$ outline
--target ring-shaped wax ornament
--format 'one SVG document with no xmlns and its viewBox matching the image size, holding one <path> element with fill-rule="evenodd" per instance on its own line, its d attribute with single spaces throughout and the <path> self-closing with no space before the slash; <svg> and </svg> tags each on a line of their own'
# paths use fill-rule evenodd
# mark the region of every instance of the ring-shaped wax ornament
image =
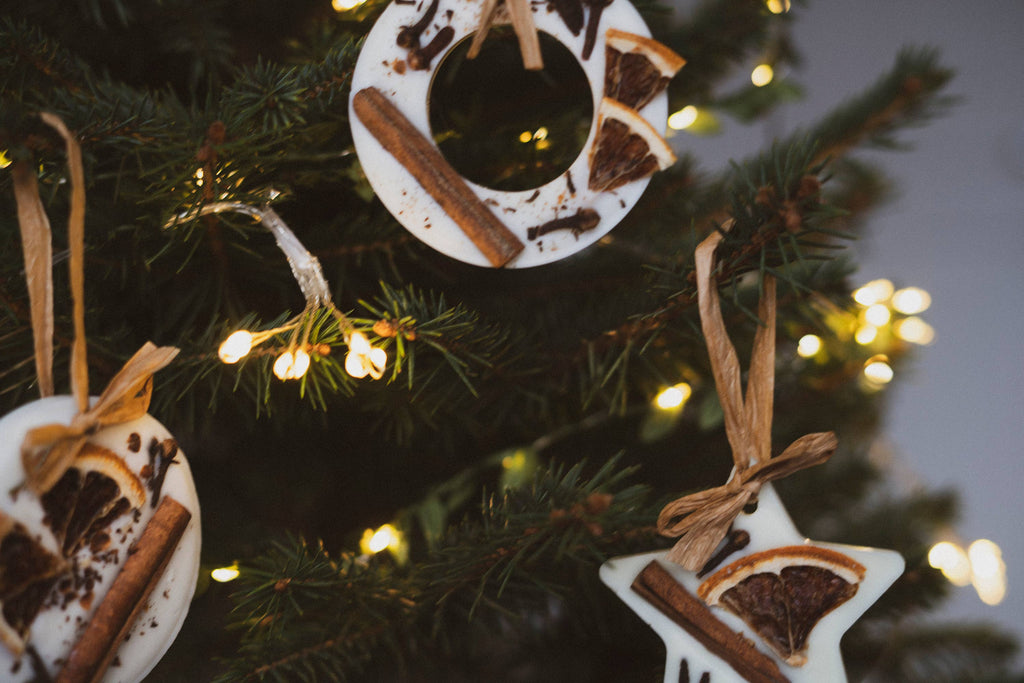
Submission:
<svg viewBox="0 0 1024 683">
<path fill-rule="evenodd" d="M 649 29 L 629 0 L 612 0 L 596 18 L 593 50 L 583 57 L 588 30 L 571 29 L 554 9 L 528 2 L 536 28 L 555 38 L 576 57 L 590 85 L 594 115 L 584 149 L 562 175 L 532 190 L 510 191 L 490 189 L 463 178 L 446 163 L 432 140 L 429 110 L 430 88 L 445 55 L 476 32 L 486 3 L 463 0 L 439 0 L 432 11 L 427 0 L 417 3 L 393 2 L 382 14 L 366 38 L 353 75 L 350 114 L 353 140 L 363 171 L 380 200 L 405 228 L 431 247 L 458 260 L 479 266 L 527 268 L 559 260 L 595 243 L 621 221 L 641 197 L 653 173 L 673 163 L 675 158 L 661 134 L 667 121 L 666 83 L 683 64 L 683 59 L 649 38 Z M 650 101 L 637 103 L 638 109 L 618 101 L 614 93 L 606 93 L 606 81 L 619 82 L 618 61 L 605 58 L 615 36 L 651 51 L 662 72 Z M 424 47 L 436 38 L 447 45 L 424 69 L 409 66 L 410 49 L 399 44 L 399 33 L 427 17 L 429 21 L 417 39 Z M 623 122 L 646 154 L 627 152 L 623 137 L 599 150 L 605 121 Z M 595 159 L 601 159 L 605 177 L 609 162 L 630 179 L 592 178 Z M 414 132 L 419 139 L 418 147 L 407 142 Z"/>
<path fill-rule="evenodd" d="M 137 507 L 118 514 L 115 510 L 84 531 L 80 543 L 65 551 L 53 528 L 53 508 L 20 484 L 25 478 L 19 449 L 28 430 L 52 423 L 69 424 L 76 413 L 76 401 L 70 396 L 52 396 L 27 404 L 0 418 L 0 515 L 7 523 L 16 522 L 47 551 L 63 559 L 63 567 L 30 624 L 25 652 L 19 657 L 0 645 L 0 679 L 16 683 L 21 681 L 79 679 L 69 662 L 89 659 L 83 651 L 84 637 L 99 612 L 109 613 L 111 588 L 132 556 L 147 554 L 153 543 L 141 548 L 140 538 L 152 526 L 149 521 L 162 514 L 167 498 L 177 502 L 189 514 L 180 514 L 177 521 L 188 520 L 162 571 L 157 571 L 148 598 L 138 603 L 138 612 L 127 621 L 128 629 L 100 681 L 104 683 L 135 683 L 144 679 L 167 651 L 182 626 L 196 588 L 200 559 L 201 539 L 199 503 L 188 462 L 167 429 L 149 414 L 128 422 L 107 426 L 92 434 L 75 463 L 90 459 L 101 464 L 79 467 L 113 474 L 121 483 L 134 482 Z M 65 527 L 65 539 L 71 536 L 75 513 Z"/>
</svg>

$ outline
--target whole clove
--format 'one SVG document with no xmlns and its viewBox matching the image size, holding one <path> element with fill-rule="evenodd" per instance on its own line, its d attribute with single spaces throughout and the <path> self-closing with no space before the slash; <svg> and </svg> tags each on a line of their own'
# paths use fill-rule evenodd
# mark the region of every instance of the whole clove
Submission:
<svg viewBox="0 0 1024 683">
<path fill-rule="evenodd" d="M 407 57 L 407 62 L 410 68 L 414 70 L 428 70 L 434 57 L 435 57 L 451 43 L 454 37 L 454 29 L 450 26 L 442 27 L 429 43 L 424 47 L 411 49 Z"/>
<path fill-rule="evenodd" d="M 396 42 L 399 47 L 410 49 L 418 48 L 420 36 L 432 20 L 437 10 L 439 4 L 439 0 L 432 0 L 424 15 L 416 23 L 411 26 L 403 27 L 396 38 Z"/>
<path fill-rule="evenodd" d="M 600 215 L 594 209 L 579 209 L 575 215 L 554 219 L 538 226 L 527 228 L 527 238 L 531 241 L 556 230 L 569 230 L 577 237 L 584 232 L 594 229 L 600 221 Z"/>
</svg>

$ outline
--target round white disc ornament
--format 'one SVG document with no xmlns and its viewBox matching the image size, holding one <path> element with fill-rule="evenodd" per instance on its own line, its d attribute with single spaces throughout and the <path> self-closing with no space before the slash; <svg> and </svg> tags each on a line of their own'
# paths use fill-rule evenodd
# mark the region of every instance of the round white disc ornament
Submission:
<svg viewBox="0 0 1024 683">
<path fill-rule="evenodd" d="M 613 0 L 602 12 L 592 53 L 587 59 L 582 59 L 586 30 L 574 35 L 551 6 L 530 4 L 535 27 L 556 39 L 576 57 L 590 85 L 594 115 L 587 140 L 580 154 L 562 175 L 537 188 L 523 191 L 499 191 L 465 180 L 466 184 L 525 247 L 503 266 L 509 268 L 532 267 L 559 260 L 589 246 L 609 232 L 632 209 L 648 185 L 649 175 L 606 192 L 588 189 L 591 155 L 597 133 L 596 119 L 605 92 L 605 34 L 609 27 L 649 38 L 648 27 L 629 0 Z M 393 1 L 380 17 L 366 39 L 353 74 L 352 95 L 373 87 L 391 101 L 420 133 L 433 140 L 428 109 L 432 81 L 447 52 L 476 32 L 484 7 L 483 0 L 440 0 L 432 21 L 419 38 L 424 46 L 440 31 L 450 26 L 455 34 L 443 52 L 432 59 L 428 70 L 412 70 L 407 63 L 408 50 L 395 43 L 400 30 L 416 23 L 424 14 L 430 0 L 411 3 Z M 482 266 L 494 265 L 399 161 L 387 151 L 357 116 L 350 101 L 350 116 L 353 140 L 362 168 L 378 197 L 401 224 L 424 243 L 460 261 Z M 574 216 L 579 210 L 595 211 L 599 217 L 596 227 L 584 231 L 556 230 L 530 240 L 528 230 L 554 220 Z M 659 135 L 667 121 L 667 95 L 662 91 L 638 112 Z"/>
<path fill-rule="evenodd" d="M 101 680 L 105 683 L 136 683 L 144 679 L 172 644 L 186 617 L 195 590 L 199 571 L 201 540 L 199 503 L 188 462 L 179 448 L 167 470 L 159 495 L 172 497 L 191 513 L 191 518 L 175 550 Z M 55 677 L 116 577 L 134 541 L 138 538 L 156 509 L 151 503 L 155 492 L 147 488 L 147 499 L 136 516 L 127 512 L 111 524 L 110 544 L 99 557 L 86 545 L 68 559 L 76 565 L 75 574 L 88 574 L 92 589 L 75 587 L 70 599 L 54 600 L 60 591 L 56 587 L 31 624 L 28 645 L 39 655 L 35 665 L 27 655 L 18 660 L 4 647 L 0 645 L 0 680 L 13 683 L 36 680 L 34 668 L 42 664 L 49 677 Z M 76 401 L 70 396 L 55 396 L 28 403 L 0 419 L 0 509 L 25 526 L 49 551 L 59 553 L 39 499 L 27 490 L 19 490 L 16 496 L 7 494 L 24 480 L 19 448 L 28 430 L 50 423 L 69 424 L 76 413 Z M 89 441 L 118 455 L 131 471 L 145 481 L 144 469 L 150 465 L 149 446 L 173 438 L 166 428 L 154 418 L 146 414 L 135 421 L 106 427 L 90 437 Z"/>
</svg>

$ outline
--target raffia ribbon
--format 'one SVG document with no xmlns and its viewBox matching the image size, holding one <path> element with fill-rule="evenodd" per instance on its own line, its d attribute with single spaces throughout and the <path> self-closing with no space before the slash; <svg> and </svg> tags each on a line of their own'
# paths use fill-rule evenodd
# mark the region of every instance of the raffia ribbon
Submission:
<svg viewBox="0 0 1024 683">
<path fill-rule="evenodd" d="M 659 515 L 658 530 L 662 535 L 679 539 L 667 556 L 690 571 L 698 571 L 705 565 L 725 536 L 734 520 L 747 504 L 755 500 L 763 484 L 828 460 L 837 447 L 837 440 L 833 432 L 809 434 L 797 440 L 776 457 L 771 458 L 771 427 L 773 410 L 776 298 L 776 284 L 773 277 L 765 276 L 757 314 L 763 322 L 755 336 L 745 398 L 738 357 L 726 331 L 720 308 L 717 287 L 712 277 L 715 250 L 732 223 L 728 223 L 699 244 L 695 253 L 699 311 L 716 387 L 723 411 L 726 435 L 731 449 L 735 467 L 731 479 L 724 485 L 683 497 L 666 505 Z"/>
<path fill-rule="evenodd" d="M 173 347 L 158 347 L 148 341 L 112 379 L 95 404 L 90 409 L 84 316 L 84 223 L 85 205 L 84 174 L 79 144 L 58 116 L 43 112 L 41 118 L 60 133 L 66 143 L 71 189 L 71 203 L 68 229 L 70 253 L 69 263 L 74 333 L 71 363 L 71 386 L 78 412 L 69 425 L 51 424 L 34 428 L 27 433 L 21 445 L 21 458 L 26 477 L 24 486 L 38 495 L 47 491 L 60 479 L 91 435 L 105 427 L 138 419 L 148 412 L 152 388 L 152 375 L 172 361 L 179 351 Z M 35 175 L 26 162 L 19 162 L 13 175 L 29 293 L 35 348 L 35 360 L 41 396 L 53 395 L 53 329 L 52 254 L 50 226 L 40 200 Z"/>
</svg>

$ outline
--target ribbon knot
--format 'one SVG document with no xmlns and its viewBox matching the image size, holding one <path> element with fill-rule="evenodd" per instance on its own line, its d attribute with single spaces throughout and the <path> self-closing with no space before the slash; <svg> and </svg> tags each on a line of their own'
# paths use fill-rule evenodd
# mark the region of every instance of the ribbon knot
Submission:
<svg viewBox="0 0 1024 683">
<path fill-rule="evenodd" d="M 758 311 L 762 323 L 755 336 L 745 397 L 737 354 L 727 335 L 720 308 L 716 284 L 711 275 L 714 253 L 724 233 L 716 231 L 699 244 L 695 253 L 700 319 L 707 345 L 717 392 L 722 406 L 726 432 L 735 465 L 733 473 L 726 484 L 682 497 L 666 505 L 659 515 L 657 526 L 661 535 L 679 539 L 668 554 L 668 558 L 691 571 L 698 571 L 705 565 L 728 532 L 734 520 L 749 503 L 755 501 L 763 484 L 828 460 L 837 447 L 837 440 L 833 432 L 809 434 L 798 439 L 776 458 L 771 457 L 771 426 L 773 406 L 775 339 L 775 279 L 765 276 Z M 732 223 L 727 223 L 721 230 L 728 231 Z"/>
</svg>

